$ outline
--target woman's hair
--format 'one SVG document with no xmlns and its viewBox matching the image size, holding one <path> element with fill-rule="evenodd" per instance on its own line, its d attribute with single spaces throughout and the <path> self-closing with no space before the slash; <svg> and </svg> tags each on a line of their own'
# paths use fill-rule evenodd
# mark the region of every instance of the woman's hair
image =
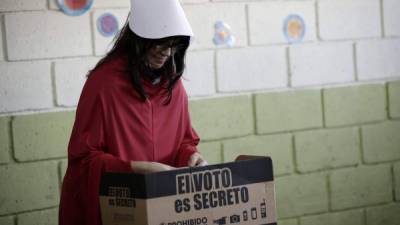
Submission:
<svg viewBox="0 0 400 225">
<path fill-rule="evenodd" d="M 127 21 L 119 33 L 114 39 L 114 44 L 112 48 L 96 65 L 89 73 L 88 76 L 100 66 L 121 55 L 126 55 L 128 60 L 128 68 L 126 68 L 130 75 L 132 85 L 134 89 L 145 102 L 148 95 L 145 91 L 141 82 L 142 78 L 146 79 L 160 76 L 162 83 L 166 82 L 164 86 L 167 92 L 167 97 L 163 104 L 167 105 L 171 101 L 173 88 L 182 75 L 185 67 L 185 57 L 186 51 L 189 45 L 190 37 L 188 36 L 175 36 L 159 39 L 151 39 L 143 38 L 135 34 L 129 27 L 129 22 Z M 172 41 L 177 43 L 176 53 L 171 53 L 171 57 L 166 61 L 162 68 L 153 71 L 149 68 L 147 54 L 150 49 L 155 46 L 171 42 Z"/>
</svg>

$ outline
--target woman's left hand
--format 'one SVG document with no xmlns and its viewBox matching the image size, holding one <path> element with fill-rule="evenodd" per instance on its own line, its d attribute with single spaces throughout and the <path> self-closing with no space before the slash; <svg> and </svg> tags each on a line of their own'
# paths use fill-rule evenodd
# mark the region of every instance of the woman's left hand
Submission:
<svg viewBox="0 0 400 225">
<path fill-rule="evenodd" d="M 192 154 L 188 162 L 188 166 L 190 167 L 199 166 L 205 166 L 209 164 L 207 162 L 200 153 L 196 152 Z"/>
</svg>

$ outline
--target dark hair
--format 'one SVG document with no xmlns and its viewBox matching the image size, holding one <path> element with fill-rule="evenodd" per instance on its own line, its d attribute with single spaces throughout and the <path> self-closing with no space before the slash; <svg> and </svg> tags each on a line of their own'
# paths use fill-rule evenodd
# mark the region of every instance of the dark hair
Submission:
<svg viewBox="0 0 400 225">
<path fill-rule="evenodd" d="M 182 75 L 185 67 L 185 57 L 186 51 L 189 45 L 190 37 L 188 36 L 175 36 L 158 39 L 149 39 L 138 36 L 129 28 L 129 22 L 127 21 L 119 33 L 114 39 L 114 43 L 112 48 L 96 65 L 89 73 L 88 76 L 94 71 L 102 65 L 108 62 L 118 56 L 122 55 L 126 55 L 128 60 L 128 68 L 126 68 L 130 75 L 131 81 L 134 89 L 144 102 L 148 96 L 143 87 L 141 80 L 142 78 L 146 79 L 160 76 L 162 83 L 166 83 L 163 87 L 167 92 L 167 97 L 163 104 L 167 105 L 171 101 L 173 88 Z M 152 71 L 147 65 L 147 52 L 153 47 L 170 41 L 174 41 L 178 43 L 179 48 L 177 48 L 175 53 L 166 61 L 162 68 Z M 145 75 L 146 77 L 141 77 Z"/>
</svg>

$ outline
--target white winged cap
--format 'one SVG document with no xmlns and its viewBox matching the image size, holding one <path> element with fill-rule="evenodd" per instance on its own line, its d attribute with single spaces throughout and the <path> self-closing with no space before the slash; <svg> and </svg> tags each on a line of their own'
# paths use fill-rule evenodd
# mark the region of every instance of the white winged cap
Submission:
<svg viewBox="0 0 400 225">
<path fill-rule="evenodd" d="M 192 29 L 178 0 L 131 0 L 131 10 L 129 18 L 129 27 L 135 34 L 141 37 L 151 39 L 159 39 L 167 37 L 180 35 L 193 37 Z"/>
</svg>

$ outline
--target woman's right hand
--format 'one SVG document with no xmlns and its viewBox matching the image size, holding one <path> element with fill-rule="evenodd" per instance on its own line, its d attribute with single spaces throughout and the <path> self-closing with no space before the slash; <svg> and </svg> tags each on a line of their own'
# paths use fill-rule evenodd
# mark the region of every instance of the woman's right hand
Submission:
<svg viewBox="0 0 400 225">
<path fill-rule="evenodd" d="M 176 168 L 162 163 L 145 161 L 131 161 L 130 163 L 132 171 L 136 173 L 143 174 L 156 172 L 172 170 Z"/>
</svg>

